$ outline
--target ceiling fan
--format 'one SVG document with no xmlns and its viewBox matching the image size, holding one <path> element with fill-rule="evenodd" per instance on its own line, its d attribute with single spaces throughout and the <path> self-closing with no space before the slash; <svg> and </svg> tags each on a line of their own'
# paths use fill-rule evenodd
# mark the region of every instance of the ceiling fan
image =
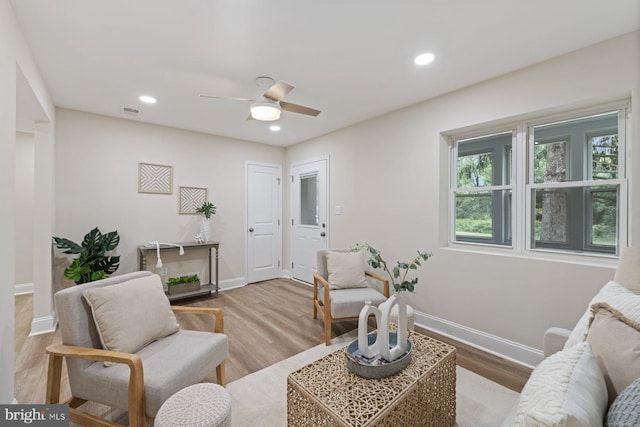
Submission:
<svg viewBox="0 0 640 427">
<path fill-rule="evenodd" d="M 317 117 L 321 111 L 316 109 L 288 102 L 281 100 L 296 87 L 282 80 L 276 82 L 272 77 L 256 77 L 256 83 L 259 89 L 258 93 L 254 99 L 233 97 L 228 97 L 208 95 L 199 95 L 203 98 L 208 98 L 252 102 L 250 109 L 250 114 L 247 120 L 253 119 L 264 121 L 270 121 L 279 120 L 282 110 Z"/>
</svg>

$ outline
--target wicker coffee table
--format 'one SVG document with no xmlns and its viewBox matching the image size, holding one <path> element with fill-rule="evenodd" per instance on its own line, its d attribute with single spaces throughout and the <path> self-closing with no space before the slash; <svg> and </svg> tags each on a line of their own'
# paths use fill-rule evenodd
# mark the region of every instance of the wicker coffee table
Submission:
<svg viewBox="0 0 640 427">
<path fill-rule="evenodd" d="M 410 330 L 409 337 L 413 347 L 411 364 L 398 374 L 383 379 L 366 379 L 353 374 L 347 369 L 344 349 L 338 350 L 290 374 L 287 381 L 288 426 L 394 426 L 454 426 L 456 413 L 456 351 L 454 347 Z"/>
</svg>

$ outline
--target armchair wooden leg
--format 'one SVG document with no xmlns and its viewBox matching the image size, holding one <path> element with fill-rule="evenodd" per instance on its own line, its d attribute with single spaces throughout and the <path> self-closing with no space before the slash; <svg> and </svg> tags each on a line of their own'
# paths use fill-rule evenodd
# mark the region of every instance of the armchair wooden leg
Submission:
<svg viewBox="0 0 640 427">
<path fill-rule="evenodd" d="M 331 319 L 330 314 L 326 313 L 325 314 L 324 324 L 325 332 L 325 345 L 330 345 L 331 337 Z"/>
<path fill-rule="evenodd" d="M 46 404 L 55 404 L 59 403 L 60 397 L 60 389 L 63 357 L 50 354 L 48 364 L 47 382 L 46 391 Z"/>
<path fill-rule="evenodd" d="M 219 384 L 224 387 L 226 386 L 224 362 L 221 362 L 216 368 L 216 377 L 218 384 Z"/>
</svg>

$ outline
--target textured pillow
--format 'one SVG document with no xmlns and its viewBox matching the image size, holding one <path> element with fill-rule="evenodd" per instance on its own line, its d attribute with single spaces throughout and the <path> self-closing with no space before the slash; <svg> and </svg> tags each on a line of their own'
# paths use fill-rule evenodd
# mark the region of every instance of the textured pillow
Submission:
<svg viewBox="0 0 640 427">
<path fill-rule="evenodd" d="M 359 288 L 368 286 L 365 276 L 363 252 L 361 251 L 353 252 L 328 252 L 326 256 L 327 263 L 328 279 L 331 289 Z"/>
<path fill-rule="evenodd" d="M 603 302 L 618 310 L 626 317 L 636 322 L 640 322 L 640 296 L 631 291 L 615 281 L 610 281 L 605 285 L 591 301 L 587 310 L 580 319 L 572 331 L 565 345 L 565 349 L 573 346 L 577 343 L 585 340 L 587 332 L 589 320 L 592 314 L 590 307 L 594 304 Z"/>
<path fill-rule="evenodd" d="M 514 426 L 525 427 L 601 426 L 602 425 L 607 403 L 607 393 L 604 380 L 588 343 L 580 343 L 573 347 L 554 354 L 541 362 L 533 371 L 521 394 L 514 422 Z"/>
<path fill-rule="evenodd" d="M 152 275 L 134 279 L 121 283 L 98 288 L 91 288 L 83 291 L 83 296 L 91 308 L 95 324 L 104 348 L 109 350 L 130 353 L 135 353 L 151 342 L 178 331 L 178 325 L 162 286 L 159 275 Z"/>
<path fill-rule="evenodd" d="M 627 247 L 621 250 L 619 261 L 614 278 L 614 280 L 629 289 L 636 291 L 640 291 L 640 249 Z"/>
<path fill-rule="evenodd" d="M 640 324 L 627 318 L 618 311 L 603 303 L 592 305 L 593 316 L 586 341 L 591 345 L 593 353 L 604 376 L 609 398 L 610 405 L 618 395 L 635 380 L 640 377 Z"/>
<path fill-rule="evenodd" d="M 630 385 L 621 393 L 618 396 L 610 407 L 607 416 L 605 425 L 608 427 L 627 427 L 640 425 L 640 377 Z"/>
</svg>

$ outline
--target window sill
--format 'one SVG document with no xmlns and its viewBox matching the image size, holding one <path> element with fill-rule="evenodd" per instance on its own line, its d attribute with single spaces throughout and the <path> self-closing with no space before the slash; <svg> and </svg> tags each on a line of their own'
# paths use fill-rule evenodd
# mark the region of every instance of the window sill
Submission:
<svg viewBox="0 0 640 427">
<path fill-rule="evenodd" d="M 556 262 L 568 264 L 581 265 L 616 269 L 618 262 L 618 255 L 583 253 L 573 253 L 541 249 L 528 250 L 523 252 L 519 252 L 512 247 L 475 243 L 449 243 L 449 245 L 441 247 L 442 250 L 458 252 L 474 253 L 478 254 L 537 260 L 549 262 Z"/>
</svg>

